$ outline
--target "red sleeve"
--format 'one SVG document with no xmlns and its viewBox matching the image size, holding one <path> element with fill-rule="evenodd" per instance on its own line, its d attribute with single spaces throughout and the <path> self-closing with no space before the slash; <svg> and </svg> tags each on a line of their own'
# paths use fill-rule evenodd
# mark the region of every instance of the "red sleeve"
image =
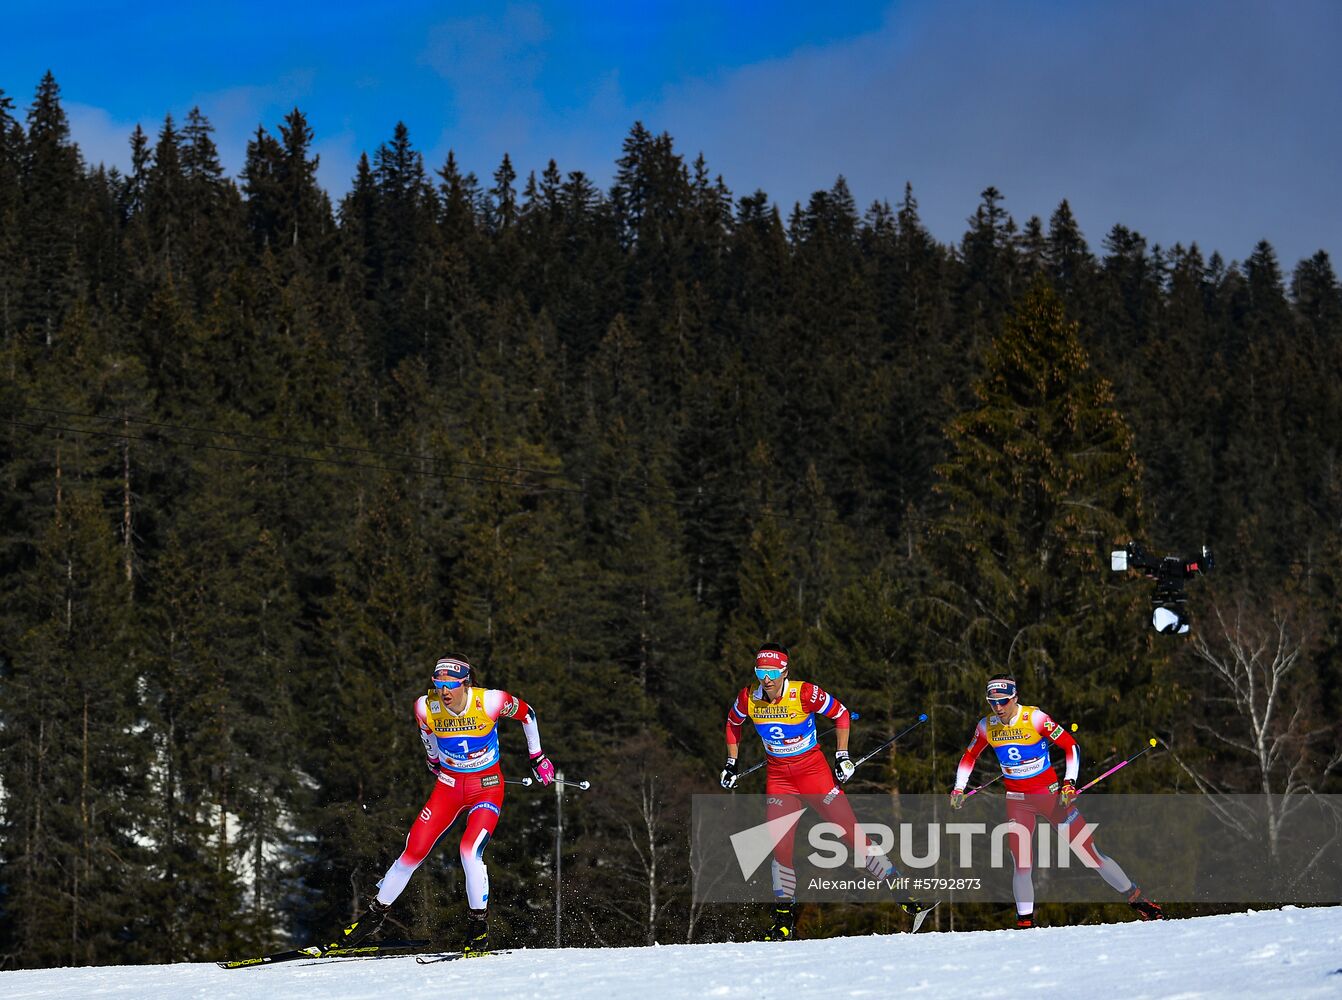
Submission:
<svg viewBox="0 0 1342 1000">
<path fill-rule="evenodd" d="M 1064 751 L 1065 759 L 1064 778 L 1075 781 L 1079 775 L 1080 755 L 1079 744 L 1065 729 L 1041 709 L 1036 709 L 1032 720 L 1036 731 L 1047 737 L 1053 744 Z"/>
<path fill-rule="evenodd" d="M 747 688 L 743 688 L 729 710 L 725 730 L 725 739 L 728 745 L 740 745 L 742 728 L 748 716 L 749 697 Z"/>
<path fill-rule="evenodd" d="M 524 700 L 505 691 L 494 689 L 485 691 L 484 704 L 487 714 L 496 721 L 503 718 L 511 718 L 522 723 L 529 753 L 533 758 L 542 753 L 536 716 L 533 709 Z"/>
<path fill-rule="evenodd" d="M 439 758 L 439 753 L 437 743 L 430 728 L 427 715 L 427 696 L 420 696 L 416 701 L 412 713 L 419 730 L 419 734 L 426 753 L 426 758 L 431 765 L 437 765 Z"/>
<path fill-rule="evenodd" d="M 980 754 L 988 745 L 985 722 L 981 719 L 976 728 L 974 739 L 964 753 L 957 768 L 955 787 L 962 790 L 966 787 L 970 775 Z"/>
<path fill-rule="evenodd" d="M 427 700 L 426 696 L 420 696 L 415 702 L 413 707 L 412 714 L 421 732 L 427 735 L 431 734 L 431 730 L 428 722 L 427 713 Z"/>
<path fill-rule="evenodd" d="M 803 683 L 801 690 L 800 699 L 803 707 L 812 713 L 824 715 L 834 720 L 836 728 L 850 728 L 850 714 L 842 703 L 817 685 L 810 683 Z"/>
<path fill-rule="evenodd" d="M 502 704 L 499 713 L 499 718 L 513 718 L 524 722 L 529 718 L 533 716 L 533 712 L 529 704 L 519 697 L 510 695 L 506 692 L 501 692 L 503 696 Z"/>
</svg>

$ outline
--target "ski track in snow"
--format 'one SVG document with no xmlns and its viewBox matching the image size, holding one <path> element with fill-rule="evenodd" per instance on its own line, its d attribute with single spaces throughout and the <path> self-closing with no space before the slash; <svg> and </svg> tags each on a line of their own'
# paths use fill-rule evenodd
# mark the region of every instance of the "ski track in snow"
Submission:
<svg viewBox="0 0 1342 1000">
<path fill-rule="evenodd" d="M 191 1000 L 287 1000 L 358 1000 L 422 994 L 471 997 L 675 1000 L 706 997 L 733 1000 L 792 1000 L 801 996 L 999 1000 L 1027 995 L 1190 1000 L 1197 998 L 1342 998 L 1342 907 L 1287 909 L 1171 921 L 995 931 L 876 936 L 776 943 L 669 945 L 649 948 L 530 950 L 480 959 L 419 966 L 411 956 L 367 961 L 350 960 L 230 970 L 207 964 L 50 969 L 0 973 L 0 996 L 10 1000 Z"/>
</svg>

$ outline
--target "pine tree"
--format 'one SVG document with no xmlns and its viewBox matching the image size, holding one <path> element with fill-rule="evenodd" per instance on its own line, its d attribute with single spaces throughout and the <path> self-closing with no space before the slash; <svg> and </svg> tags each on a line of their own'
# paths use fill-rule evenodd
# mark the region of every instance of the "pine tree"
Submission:
<svg viewBox="0 0 1342 1000">
<path fill-rule="evenodd" d="M 516 223 L 518 211 L 516 190 L 514 185 L 517 175 L 509 157 L 505 154 L 499 167 L 493 175 L 495 183 L 489 192 L 492 226 L 496 234 L 501 233 L 511 228 Z"/>
<path fill-rule="evenodd" d="M 44 75 L 28 113 L 28 132 L 22 171 L 23 206 L 20 228 L 27 263 L 19 320 L 36 334 L 48 347 L 76 295 L 82 165 L 78 149 L 70 140 L 69 126 L 54 77 L 49 72 Z"/>
<path fill-rule="evenodd" d="M 22 289 L 21 266 L 23 262 L 19 251 L 20 229 L 19 221 L 23 197 L 21 180 L 25 156 L 26 137 L 21 126 L 12 113 L 14 108 L 13 100 L 0 89 L 0 349 L 8 348 L 17 334 L 20 295 Z"/>
<path fill-rule="evenodd" d="M 969 220 L 970 228 L 963 237 L 959 250 L 961 269 L 959 293 L 961 322 L 970 332 L 971 350 L 981 350 L 1009 308 L 1016 293 L 1016 264 L 1012 248 L 1014 222 L 1001 204 L 1003 194 L 991 185 L 981 193 L 981 202 Z"/>
<path fill-rule="evenodd" d="M 376 880 L 394 856 L 427 790 L 411 715 L 414 699 L 426 689 L 433 659 L 452 649 L 468 649 L 441 627 L 440 569 L 433 539 L 422 530 L 420 504 L 404 483 L 388 478 L 359 485 L 360 511 L 349 530 L 348 552 L 336 577 L 334 593 L 327 599 L 318 649 L 328 669 L 311 671 L 300 703 L 309 703 L 315 691 L 326 691 L 325 710 L 342 733 L 342 751 L 333 754 L 321 744 L 298 747 L 300 765 L 316 786 L 303 820 L 316 836 L 304 868 L 305 882 L 317 896 L 314 907 L 300 916 L 313 933 L 345 921 L 363 908 Z"/>
<path fill-rule="evenodd" d="M 890 537 L 908 536 L 913 527 L 904 518 L 928 496 L 933 465 L 943 457 L 945 444 L 941 428 L 968 399 L 972 360 L 962 334 L 952 319 L 947 252 L 935 242 L 921 221 L 911 185 L 906 185 L 903 198 L 889 226 L 872 224 L 864 238 L 867 280 L 872 285 L 876 318 L 880 333 L 879 362 L 872 366 L 868 413 L 870 445 L 863 453 L 863 465 L 877 498 L 871 502 Z"/>
<path fill-rule="evenodd" d="M 248 226 L 257 250 L 283 240 L 283 224 L 282 217 L 284 198 L 281 163 L 283 155 L 280 145 L 263 127 L 258 126 L 253 138 L 248 142 L 245 163 L 241 175 L 243 179 L 242 191 L 246 199 Z"/>
<path fill-rule="evenodd" d="M 280 178 L 283 191 L 282 208 L 276 234 L 281 243 L 294 248 L 307 247 L 307 258 L 313 259 L 329 232 L 331 225 L 330 204 L 315 179 L 320 157 L 310 153 L 314 134 L 301 110 L 294 108 L 285 118 L 280 127 L 282 151 Z"/>
<path fill-rule="evenodd" d="M 978 406 L 957 416 L 947 428 L 952 454 L 938 469 L 937 492 L 946 508 L 933 527 L 928 554 L 934 571 L 948 586 L 938 619 L 944 652 L 968 691 L 976 691 L 985 671 L 1014 671 L 1031 701 L 1065 700 L 1069 710 L 1112 726 L 1148 714 L 1157 706 L 1144 704 L 1153 673 L 1142 652 L 1140 617 L 1132 599 L 1106 579 L 1102 558 L 1112 542 L 1139 537 L 1142 524 L 1140 475 L 1131 433 L 1114 405 L 1110 386 L 1091 371 L 1074 323 L 1067 321 L 1061 301 L 1044 283 L 1036 282 L 992 343 L 985 360 L 985 374 L 975 385 Z"/>
<path fill-rule="evenodd" d="M 1075 313 L 1088 311 L 1096 267 L 1095 261 L 1088 248 L 1067 201 L 1064 199 L 1050 218 L 1044 252 L 1048 274 L 1054 286 Z"/>
<path fill-rule="evenodd" d="M 1239 391 L 1224 398 L 1221 422 L 1228 432 L 1221 458 L 1221 474 L 1237 484 L 1234 490 L 1223 493 L 1221 536 L 1250 559 L 1286 563 L 1298 556 L 1298 545 L 1313 534 L 1313 515 L 1301 498 L 1317 497 L 1323 473 L 1310 467 L 1322 450 L 1310 415 L 1299 406 L 1298 385 L 1311 377 L 1307 352 L 1297 333 L 1274 250 L 1263 240 L 1245 263 L 1243 281 L 1237 290 L 1235 327 L 1243 348 L 1232 356 L 1230 376 Z M 1283 545 L 1285 538 L 1294 539 L 1295 545 Z"/>
<path fill-rule="evenodd" d="M 153 154 L 153 162 L 148 172 L 145 193 L 146 220 L 153 263 L 162 276 L 159 280 L 177 283 L 182 279 L 188 247 L 183 234 L 186 205 L 186 188 L 181 161 L 180 136 L 170 115 L 165 117 Z"/>
<path fill-rule="evenodd" d="M 22 965 L 93 964 L 117 952 L 133 960 L 145 958 L 142 915 L 125 901 L 141 899 L 149 891 L 148 850 L 140 837 L 152 762 L 135 662 L 137 631 L 113 520 L 103 507 L 97 461 L 63 436 L 47 442 L 46 518 L 32 542 L 32 563 L 10 594 L 0 642 L 8 666 L 1 679 L 0 776 L 6 790 L 2 854 L 10 951 Z"/>
<path fill-rule="evenodd" d="M 214 128 L 196 106 L 189 112 L 181 133 L 181 158 L 184 183 L 183 237 L 191 249 L 187 262 L 196 310 L 202 310 L 224 286 L 230 272 L 242 257 L 244 223 L 241 199 L 235 184 L 226 177 L 213 138 Z"/>
</svg>

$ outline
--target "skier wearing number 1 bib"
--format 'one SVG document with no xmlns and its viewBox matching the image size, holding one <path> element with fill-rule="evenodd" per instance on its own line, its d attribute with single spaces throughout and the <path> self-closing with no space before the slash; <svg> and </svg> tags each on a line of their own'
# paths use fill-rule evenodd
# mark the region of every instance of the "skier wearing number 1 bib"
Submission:
<svg viewBox="0 0 1342 1000">
<path fill-rule="evenodd" d="M 728 790 L 736 785 L 741 730 L 748 719 L 763 741 L 766 760 L 766 816 L 769 821 L 792 814 L 805 806 L 813 807 L 824 820 L 837 824 L 847 833 L 843 836 L 875 878 L 885 880 L 898 873 L 887 857 L 871 848 L 856 826 L 856 818 L 840 787 L 855 771 L 848 753 L 850 714 L 844 705 L 817 685 L 788 679 L 789 652 L 782 644 L 766 643 L 756 652 L 755 669 L 758 685 L 743 687 L 729 710 L 725 732 L 727 758 L 719 783 Z M 794 936 L 796 908 L 796 874 L 792 864 L 795 826 L 775 845 L 771 871 L 776 904 L 774 922 L 765 940 L 786 940 Z M 837 747 L 832 768 L 818 746 L 815 718 L 818 713 L 834 720 Z M 905 897 L 900 904 L 911 915 L 926 907 Z"/>
<path fill-rule="evenodd" d="M 1013 887 L 1019 928 L 1034 927 L 1034 895 L 1032 875 L 1032 844 L 1037 817 L 1054 825 L 1071 840 L 1084 828 L 1084 820 L 1073 803 L 1079 793 L 1076 786 L 1080 765 L 1080 749 L 1074 738 L 1040 708 L 1020 705 L 1015 678 L 1001 673 L 988 680 L 985 694 L 992 712 L 978 722 L 974 739 L 960 760 L 949 804 L 957 810 L 963 805 L 966 785 L 982 751 L 992 746 L 1002 773 L 1008 821 L 1023 826 L 1026 836 L 1007 838 L 1015 864 Z M 1163 919 L 1162 909 L 1142 892 L 1115 861 L 1100 852 L 1089 835 L 1074 841 L 1074 848 L 1110 887 L 1121 893 L 1143 920 Z M 1060 782 L 1049 757 L 1050 744 L 1063 749 L 1066 761 L 1064 776 Z"/>
<path fill-rule="evenodd" d="M 415 702 L 414 714 L 425 750 L 427 767 L 436 779 L 432 793 L 408 833 L 405 850 L 388 869 L 368 910 L 343 930 L 339 945 L 352 947 L 372 934 L 382 923 L 386 913 L 441 836 L 459 815 L 466 815 L 459 851 L 465 878 L 470 916 L 464 953 L 469 957 L 489 952 L 487 917 L 489 883 L 483 854 L 499 820 L 505 794 L 496 724 L 501 718 L 512 718 L 522 723 L 534 776 L 544 786 L 554 782 L 555 767 L 542 751 L 535 713 L 526 702 L 504 691 L 473 687 L 474 669 L 464 657 L 453 655 L 438 659 L 433 671 L 433 686 Z"/>
</svg>

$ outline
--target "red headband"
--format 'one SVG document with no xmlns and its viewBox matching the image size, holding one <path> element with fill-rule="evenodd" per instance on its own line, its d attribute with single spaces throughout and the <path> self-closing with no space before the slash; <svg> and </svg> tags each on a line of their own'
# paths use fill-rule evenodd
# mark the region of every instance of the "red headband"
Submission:
<svg viewBox="0 0 1342 1000">
<path fill-rule="evenodd" d="M 762 650 L 756 653 L 756 667 L 786 669 L 789 663 L 787 654 L 776 650 Z"/>
</svg>

